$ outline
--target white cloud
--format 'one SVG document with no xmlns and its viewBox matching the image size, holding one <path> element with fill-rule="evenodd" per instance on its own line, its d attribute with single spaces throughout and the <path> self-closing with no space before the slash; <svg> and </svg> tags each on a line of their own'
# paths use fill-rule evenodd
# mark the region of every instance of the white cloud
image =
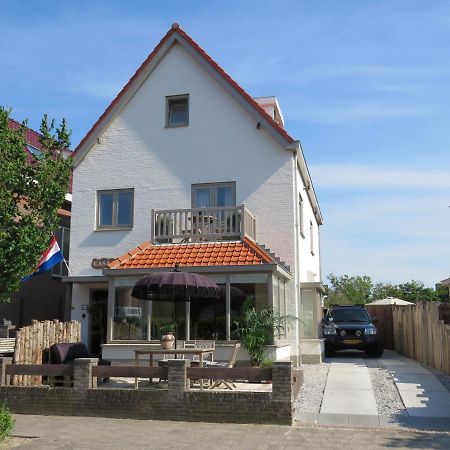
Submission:
<svg viewBox="0 0 450 450">
<path fill-rule="evenodd" d="M 300 108 L 286 114 L 289 120 L 299 120 L 306 122 L 333 124 L 343 125 L 351 127 L 356 126 L 370 122 L 426 115 L 428 112 L 426 108 L 415 105 L 401 104 L 394 104 L 387 102 L 377 102 L 373 101 L 359 102 L 344 101 L 339 103 L 329 104 L 324 103 L 311 105 L 305 104 Z"/>
<path fill-rule="evenodd" d="M 450 189 L 450 180 L 449 171 L 436 169 L 432 170 L 426 169 L 417 169 L 397 167 L 377 167 L 352 164 L 312 164 L 310 168 L 314 181 L 315 185 L 325 188 L 352 188 L 376 190 L 397 189 L 416 189 L 421 190 L 444 189 Z"/>
</svg>

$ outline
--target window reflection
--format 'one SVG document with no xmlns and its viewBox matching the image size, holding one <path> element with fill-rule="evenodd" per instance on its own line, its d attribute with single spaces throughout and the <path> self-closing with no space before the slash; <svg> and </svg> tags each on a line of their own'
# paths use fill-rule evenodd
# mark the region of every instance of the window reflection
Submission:
<svg viewBox="0 0 450 450">
<path fill-rule="evenodd" d="M 147 336 L 147 312 L 148 302 L 146 301 L 136 299 L 131 296 L 132 287 L 119 287 L 115 289 L 114 317 L 113 326 L 113 338 L 117 340 L 145 340 Z"/>
</svg>

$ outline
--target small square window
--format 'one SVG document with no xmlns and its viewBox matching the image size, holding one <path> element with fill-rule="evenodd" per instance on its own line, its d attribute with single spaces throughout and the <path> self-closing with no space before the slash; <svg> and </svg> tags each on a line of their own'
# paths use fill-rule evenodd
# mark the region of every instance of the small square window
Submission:
<svg viewBox="0 0 450 450">
<path fill-rule="evenodd" d="M 189 95 L 183 95 L 179 96 L 166 97 L 167 104 L 166 107 L 167 110 L 166 115 L 166 127 L 172 127 L 187 126 L 189 122 Z"/>
<path fill-rule="evenodd" d="M 131 228 L 133 225 L 133 201 L 134 193 L 132 189 L 125 190 L 98 191 L 97 195 L 97 229 L 116 229 Z"/>
</svg>

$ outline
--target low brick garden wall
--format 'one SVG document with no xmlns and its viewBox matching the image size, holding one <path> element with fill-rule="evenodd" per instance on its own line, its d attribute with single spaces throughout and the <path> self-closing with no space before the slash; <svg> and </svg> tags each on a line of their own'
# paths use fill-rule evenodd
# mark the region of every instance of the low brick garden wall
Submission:
<svg viewBox="0 0 450 450">
<path fill-rule="evenodd" d="M 291 362 L 274 362 L 272 372 L 272 392 L 189 390 L 186 360 L 168 360 L 168 390 L 100 389 L 96 389 L 96 378 L 91 375 L 97 360 L 79 359 L 74 361 L 73 388 L 40 386 L 41 387 L 6 386 L 7 365 L 0 362 L 0 401 L 6 401 L 12 413 L 52 415 L 94 416 L 99 417 L 194 421 L 241 423 L 292 424 L 294 391 L 298 391 L 302 381 L 302 371 L 293 371 Z"/>
</svg>

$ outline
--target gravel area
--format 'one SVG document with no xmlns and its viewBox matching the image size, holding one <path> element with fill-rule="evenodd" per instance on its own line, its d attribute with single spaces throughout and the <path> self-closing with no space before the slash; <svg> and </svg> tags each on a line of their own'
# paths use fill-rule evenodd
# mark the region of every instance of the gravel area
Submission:
<svg viewBox="0 0 450 450">
<path fill-rule="evenodd" d="M 295 411 L 303 413 L 319 413 L 325 388 L 327 378 L 330 364 L 326 363 L 320 364 L 304 364 L 300 367 L 304 372 L 304 381 L 294 405 Z"/>
<path fill-rule="evenodd" d="M 379 415 L 396 416 L 403 415 L 407 416 L 407 412 L 399 393 L 394 381 L 393 377 L 380 361 L 376 359 L 365 359 L 369 372 L 377 407 L 377 411 Z"/>
</svg>

